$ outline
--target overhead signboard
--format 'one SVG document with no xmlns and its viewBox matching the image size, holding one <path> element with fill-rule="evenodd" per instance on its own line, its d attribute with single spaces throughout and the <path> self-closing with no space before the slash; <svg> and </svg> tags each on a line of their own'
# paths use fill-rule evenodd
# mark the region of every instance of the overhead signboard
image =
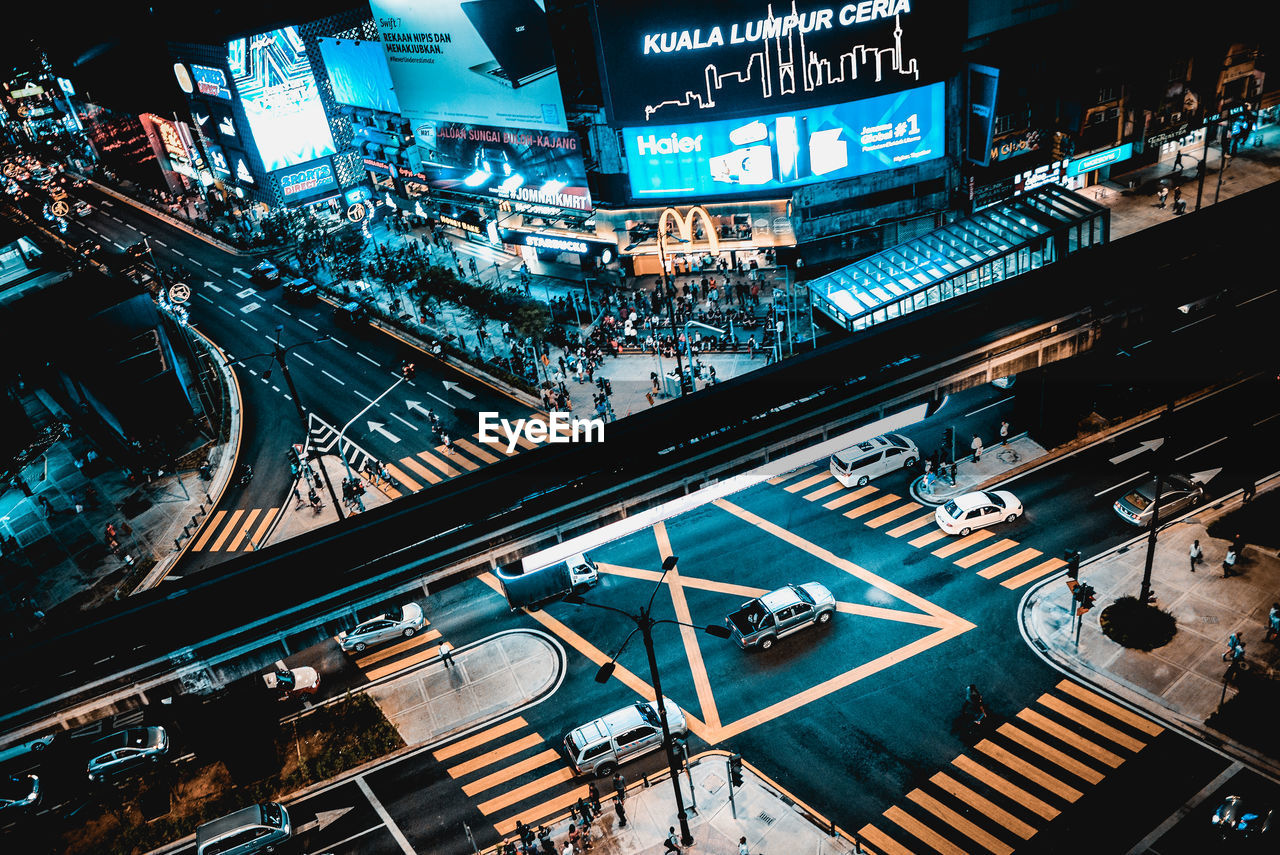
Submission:
<svg viewBox="0 0 1280 855">
<path fill-rule="evenodd" d="M 421 122 L 413 129 L 421 160 L 420 175 L 430 187 L 582 211 L 591 211 L 592 204 L 578 138 L 571 132 L 556 133 L 447 123 Z"/>
<path fill-rule="evenodd" d="M 383 46 L 378 41 L 328 38 L 318 38 L 318 43 L 321 56 L 330 81 L 335 101 L 339 103 L 389 113 L 401 113 L 400 105 L 395 94 L 387 59 Z"/>
<path fill-rule="evenodd" d="M 33 83 L 29 83 L 25 87 L 10 90 L 8 94 L 12 99 L 18 99 L 32 97 L 44 94 L 44 88 Z"/>
<path fill-rule="evenodd" d="M 1129 159 L 1132 155 L 1133 143 L 1128 143 L 1115 147 L 1074 158 L 1068 163 L 1066 174 L 1070 177 L 1085 173 Z"/>
<path fill-rule="evenodd" d="M 548 130 L 567 130 L 557 71 L 546 19 L 544 0 L 370 0 L 370 7 L 378 28 L 402 114 L 410 119 Z"/>
<path fill-rule="evenodd" d="M 215 174 L 223 178 L 230 178 L 232 174 L 231 167 L 225 154 L 219 145 L 209 144 L 206 147 L 210 162 L 210 166 Z"/>
<path fill-rule="evenodd" d="M 940 83 L 870 99 L 783 114 L 667 126 L 629 127 L 622 130 L 633 198 L 639 199 L 776 192 L 816 181 L 847 178 L 943 157 L 945 141 L 944 84 Z"/>
<path fill-rule="evenodd" d="M 948 39 L 957 43 L 964 28 L 954 25 L 959 5 L 920 0 L 864 0 L 860 2 L 831 2 L 827 0 L 651 0 L 642 4 L 597 0 L 595 7 L 607 107 L 615 125 L 656 125 L 784 112 L 811 106 L 848 102 L 945 79 L 952 70 L 943 66 Z"/>
<path fill-rule="evenodd" d="M 303 41 L 293 26 L 247 38 L 238 38 L 228 43 L 228 65 L 264 169 L 269 172 L 334 154 L 336 148 Z"/>
<path fill-rule="evenodd" d="M 338 186 L 330 159 L 328 157 L 276 172 L 273 177 L 276 181 L 287 204 L 304 201 L 337 190 Z"/>
<path fill-rule="evenodd" d="M 192 64 L 190 68 L 190 73 L 195 85 L 195 89 L 199 94 L 231 101 L 232 97 L 225 72 L 218 68 Z M 183 81 L 180 75 L 179 80 L 181 86 Z"/>
<path fill-rule="evenodd" d="M 518 229 L 499 229 L 500 240 L 505 244 L 529 246 L 539 250 L 557 253 L 567 252 L 596 257 L 605 257 L 607 262 L 616 256 L 617 246 L 615 242 L 593 239 L 576 235 L 566 235 Z"/>
</svg>

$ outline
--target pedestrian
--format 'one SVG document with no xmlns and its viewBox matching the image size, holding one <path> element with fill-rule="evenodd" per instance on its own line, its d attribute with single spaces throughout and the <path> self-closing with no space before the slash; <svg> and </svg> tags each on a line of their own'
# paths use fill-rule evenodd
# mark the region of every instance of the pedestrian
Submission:
<svg viewBox="0 0 1280 855">
<path fill-rule="evenodd" d="M 588 802 L 597 818 L 602 814 L 602 806 L 599 791 L 595 783 L 591 782 L 588 787 Z"/>
<path fill-rule="evenodd" d="M 304 505 L 304 501 L 296 485 L 293 488 L 293 496 L 297 502 L 297 505 L 295 506 L 295 510 L 300 508 Z"/>
<path fill-rule="evenodd" d="M 666 851 L 676 853 L 676 855 L 680 855 L 680 840 L 675 831 L 674 826 L 669 827 L 669 832 L 663 843 Z"/>
<path fill-rule="evenodd" d="M 747 840 L 745 836 L 740 836 L 738 848 L 738 855 L 750 855 L 749 849 L 747 844 Z"/>
<path fill-rule="evenodd" d="M 448 642 L 444 640 L 439 647 L 439 655 L 446 668 L 451 668 L 454 664 L 452 652 L 454 647 Z"/>
<path fill-rule="evenodd" d="M 442 445 L 445 453 L 451 456 L 454 451 L 454 447 L 451 438 L 446 432 L 442 432 Z"/>
<path fill-rule="evenodd" d="M 1173 203 L 1175 212 L 1179 212 L 1182 205 L 1182 192 L 1180 187 L 1175 187 L 1173 193 Z"/>
<path fill-rule="evenodd" d="M 1166 199 L 1168 195 L 1168 188 L 1165 186 L 1161 186 L 1158 195 L 1159 200 L 1158 207 L 1162 209 L 1166 207 Z"/>
<path fill-rule="evenodd" d="M 618 828 L 625 828 L 627 824 L 627 819 L 624 802 L 623 798 L 615 798 L 614 804 L 614 808 L 618 821 Z"/>
<path fill-rule="evenodd" d="M 538 828 L 537 836 L 540 843 L 543 855 L 556 855 L 556 848 L 554 842 L 552 841 L 550 832 L 544 824 Z"/>
<path fill-rule="evenodd" d="M 52 515 L 54 511 L 51 503 L 45 495 L 42 494 L 38 496 L 38 500 L 45 513 L 46 518 Z"/>
<path fill-rule="evenodd" d="M 1009 427 L 1007 420 L 1002 420 L 1000 424 L 999 433 L 1002 446 L 1006 446 L 1008 441 Z"/>
<path fill-rule="evenodd" d="M 975 463 L 980 461 L 983 449 L 983 443 L 980 437 L 974 433 L 971 444 L 971 448 L 973 451 L 973 459 Z"/>
<path fill-rule="evenodd" d="M 1236 549 L 1233 545 L 1228 550 L 1224 558 L 1222 566 L 1223 568 L 1223 579 L 1235 574 L 1235 567 L 1238 556 Z"/>
<path fill-rule="evenodd" d="M 567 839 L 561 851 L 561 855 L 575 855 L 575 850 L 573 845 L 571 841 Z"/>
<path fill-rule="evenodd" d="M 621 802 L 626 800 L 626 780 L 623 774 L 619 770 L 613 777 L 613 783 L 616 799 Z"/>
<path fill-rule="evenodd" d="M 576 824 L 571 823 L 568 830 L 568 845 L 573 852 L 581 851 L 581 833 Z"/>
<path fill-rule="evenodd" d="M 590 821 L 593 815 L 592 808 L 585 797 L 579 797 L 576 803 L 576 809 L 584 824 Z"/>
<path fill-rule="evenodd" d="M 1246 504 L 1253 500 L 1256 494 L 1256 482 L 1252 479 L 1247 479 L 1245 482 L 1242 493 L 1242 503 Z"/>
<path fill-rule="evenodd" d="M 1180 149 L 1176 152 L 1173 164 L 1173 171 L 1180 171 L 1184 168 L 1182 162 L 1183 154 Z"/>
<path fill-rule="evenodd" d="M 1190 548 L 1190 570 L 1193 574 L 1196 569 L 1196 564 L 1203 562 L 1203 552 L 1198 539 L 1195 540 Z"/>
<path fill-rule="evenodd" d="M 379 477 L 383 483 L 390 483 L 390 474 L 385 464 L 378 463 L 378 471 Z"/>
<path fill-rule="evenodd" d="M 534 832 L 530 829 L 521 821 L 517 819 L 515 831 L 519 837 L 523 846 L 527 848 L 534 843 Z"/>
<path fill-rule="evenodd" d="M 753 334 L 749 339 L 748 344 L 749 358 L 754 359 L 756 354 L 757 344 Z"/>
</svg>

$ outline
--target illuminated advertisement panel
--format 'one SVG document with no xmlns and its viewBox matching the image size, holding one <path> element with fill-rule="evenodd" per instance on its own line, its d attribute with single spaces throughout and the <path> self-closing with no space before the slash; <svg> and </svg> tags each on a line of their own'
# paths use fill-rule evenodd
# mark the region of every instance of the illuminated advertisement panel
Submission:
<svg viewBox="0 0 1280 855">
<path fill-rule="evenodd" d="M 225 73 L 221 69 L 192 64 L 190 68 L 190 76 L 194 82 L 196 91 L 202 95 L 219 98 L 228 101 L 232 100 Z"/>
<path fill-rule="evenodd" d="M 594 10 L 599 32 L 599 56 L 609 114 L 616 125 L 661 125 L 793 111 L 801 108 L 860 100 L 948 78 L 963 27 L 958 22 L 965 4 L 920 0 L 651 0 L 641 3 L 597 0 Z"/>
<path fill-rule="evenodd" d="M 415 120 L 567 131 L 557 71 L 546 20 L 544 0 L 372 0 L 369 4 L 378 28 L 403 116 Z"/>
<path fill-rule="evenodd" d="M 334 154 L 336 149 L 303 42 L 293 26 L 247 38 L 235 39 L 228 44 L 228 65 L 264 169 L 268 172 Z"/>
<path fill-rule="evenodd" d="M 386 55 L 381 44 L 376 41 L 328 38 L 318 38 L 318 46 L 327 71 L 335 100 L 339 103 L 389 113 L 400 113 L 401 109 L 395 94 Z"/>
<path fill-rule="evenodd" d="M 273 174 L 273 178 L 278 184 L 286 204 L 303 201 L 336 190 L 338 186 L 330 160 L 328 157 L 279 171 Z"/>
<path fill-rule="evenodd" d="M 447 123 L 422 122 L 414 128 L 415 139 L 422 161 L 420 174 L 428 185 L 435 188 L 583 211 L 593 209 L 577 135 L 570 132 L 555 133 Z"/>
<path fill-rule="evenodd" d="M 226 155 L 219 145 L 207 144 L 206 148 L 210 161 L 210 165 L 215 174 L 223 178 L 230 178 L 232 174 L 230 165 Z"/>
<path fill-rule="evenodd" d="M 847 178 L 938 158 L 944 155 L 944 84 L 937 84 L 855 102 L 774 115 L 667 126 L 628 127 L 622 131 L 634 199 L 692 195 L 701 196 L 773 192 L 817 181 Z"/>
</svg>

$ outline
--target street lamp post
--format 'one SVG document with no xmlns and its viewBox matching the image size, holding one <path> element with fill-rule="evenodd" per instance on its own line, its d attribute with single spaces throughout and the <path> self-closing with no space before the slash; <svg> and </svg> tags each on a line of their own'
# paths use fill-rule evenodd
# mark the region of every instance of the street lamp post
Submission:
<svg viewBox="0 0 1280 855">
<path fill-rule="evenodd" d="M 346 477 L 349 482 L 353 478 L 349 463 L 346 457 L 343 442 L 345 431 L 350 428 L 352 424 L 367 412 L 403 382 L 408 378 L 401 376 L 395 382 L 351 419 L 340 431 L 337 438 L 337 447 L 344 466 Z M 360 506 L 363 511 L 362 501 Z"/>
<path fill-rule="evenodd" d="M 675 339 L 676 325 L 676 318 L 671 293 L 672 289 L 669 282 L 665 249 L 665 242 L 667 237 L 663 228 L 659 228 L 657 237 L 662 273 L 662 280 L 664 296 L 666 300 L 671 323 L 673 340 Z M 683 365 L 678 341 L 674 341 L 677 361 L 677 373 L 682 397 L 687 394 L 683 371 Z"/>
<path fill-rule="evenodd" d="M 601 667 L 595 678 L 598 683 L 606 683 L 615 669 L 617 660 L 636 631 L 640 632 L 645 646 L 663 738 L 663 744 L 672 783 L 683 845 L 690 846 L 695 842 L 689 827 L 679 779 L 675 752 L 673 748 L 664 698 L 662 692 L 652 633 L 653 627 L 661 622 L 700 629 L 718 638 L 728 638 L 730 633 L 727 627 L 717 624 L 701 627 L 671 619 L 655 620 L 652 616 L 653 600 L 667 573 L 677 566 L 677 556 L 671 555 L 665 558 L 662 566 L 663 572 L 657 582 L 647 605 L 634 615 L 621 609 L 585 601 L 580 595 L 570 594 L 564 598 L 565 602 L 611 611 L 624 616 L 634 622 L 636 627 L 623 644 L 614 658 Z"/>
</svg>

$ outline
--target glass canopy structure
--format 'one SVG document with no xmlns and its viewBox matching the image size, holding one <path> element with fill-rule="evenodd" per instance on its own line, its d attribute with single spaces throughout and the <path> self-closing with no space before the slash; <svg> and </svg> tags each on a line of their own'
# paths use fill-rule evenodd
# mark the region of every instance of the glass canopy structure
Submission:
<svg viewBox="0 0 1280 855">
<path fill-rule="evenodd" d="M 1052 263 L 1066 255 L 1109 240 L 1109 210 L 1055 184 L 1046 184 L 1036 189 L 807 282 L 814 305 L 850 332 L 895 318 Z"/>
</svg>

